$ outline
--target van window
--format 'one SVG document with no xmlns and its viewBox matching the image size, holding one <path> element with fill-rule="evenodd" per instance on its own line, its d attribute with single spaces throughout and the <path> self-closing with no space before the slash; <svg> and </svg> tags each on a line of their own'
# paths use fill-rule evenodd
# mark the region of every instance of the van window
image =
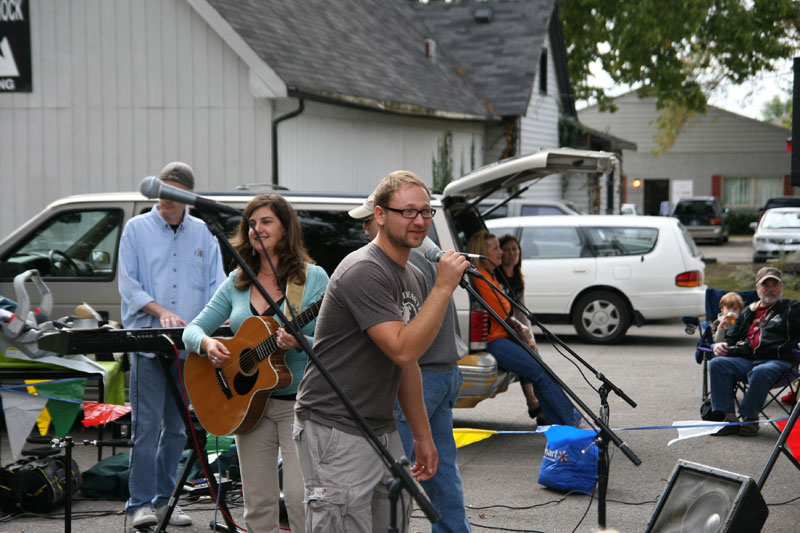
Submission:
<svg viewBox="0 0 800 533">
<path fill-rule="evenodd" d="M 37 269 L 43 278 L 83 278 L 112 279 L 117 257 L 117 247 L 121 230 L 123 214 L 121 209 L 66 211 L 57 214 L 40 225 L 17 247 L 0 259 L 0 278 L 7 280 L 29 269 Z"/>
<path fill-rule="evenodd" d="M 522 205 L 521 210 L 521 216 L 536 216 L 559 215 L 564 215 L 568 214 L 556 206 L 534 205 Z"/>
<path fill-rule="evenodd" d="M 649 253 L 655 246 L 658 236 L 658 230 L 654 228 L 630 227 L 586 227 L 585 230 L 594 255 L 599 257 L 612 256 L 639 255 Z"/>
<path fill-rule="evenodd" d="M 583 243 L 577 227 L 522 227 L 520 240 L 522 259 L 578 258 L 582 256 Z"/>
<path fill-rule="evenodd" d="M 364 245 L 368 242 L 360 221 L 352 219 L 346 210 L 337 211 L 297 210 L 296 212 L 303 229 L 303 240 L 307 251 L 312 258 L 331 275 L 341 260 L 352 251 Z"/>
<path fill-rule="evenodd" d="M 497 208 L 487 215 L 482 214 L 494 205 L 496 203 L 483 203 L 483 202 L 479 204 L 478 209 L 481 213 L 481 215 L 484 220 L 488 220 L 498 218 L 505 218 L 508 214 L 508 205 L 506 204 Z"/>
<path fill-rule="evenodd" d="M 349 217 L 347 210 L 301 210 L 295 211 L 301 224 L 303 241 L 306 249 L 311 258 L 330 275 L 341 260 L 348 254 L 368 242 L 360 222 Z M 230 239 L 235 233 L 240 223 L 240 217 L 216 213 L 212 215 L 220 224 L 226 236 Z M 221 246 L 224 270 L 227 274 L 236 267 L 235 261 L 224 246 Z M 190 214 L 197 216 L 195 208 L 190 208 Z"/>
</svg>

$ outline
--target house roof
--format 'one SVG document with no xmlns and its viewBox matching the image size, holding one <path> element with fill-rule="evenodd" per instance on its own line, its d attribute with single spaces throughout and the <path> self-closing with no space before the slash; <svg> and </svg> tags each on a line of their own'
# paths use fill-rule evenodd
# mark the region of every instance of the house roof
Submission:
<svg viewBox="0 0 800 533">
<path fill-rule="evenodd" d="M 426 57 L 425 39 L 431 35 L 416 17 L 408 1 L 394 0 L 206 0 L 247 44 L 286 84 L 290 96 L 335 100 L 361 106 L 409 114 L 443 116 L 466 119 L 489 120 L 493 116 L 472 85 L 465 79 L 440 47 L 433 62 Z"/>
<path fill-rule="evenodd" d="M 499 115 L 524 115 L 530 100 L 533 82 L 539 66 L 539 57 L 553 22 L 557 24 L 551 30 L 557 32 L 551 46 L 559 48 L 551 53 L 558 67 L 559 60 L 565 64 L 566 59 L 563 42 L 556 19 L 552 21 L 555 10 L 555 0 L 463 0 L 459 2 L 411 3 L 413 10 L 426 24 L 439 45 L 446 50 L 458 68 L 462 70 L 481 98 L 489 102 L 493 111 Z M 557 72 L 562 92 L 569 93 L 569 88 L 563 86 L 562 72 Z M 574 104 L 571 100 L 566 104 L 567 111 L 574 115 Z M 479 21 L 478 10 L 489 16 Z"/>
</svg>

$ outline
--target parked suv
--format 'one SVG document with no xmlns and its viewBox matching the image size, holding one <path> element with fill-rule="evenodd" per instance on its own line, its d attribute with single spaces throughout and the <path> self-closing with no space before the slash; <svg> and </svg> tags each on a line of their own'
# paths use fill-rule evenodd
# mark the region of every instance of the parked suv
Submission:
<svg viewBox="0 0 800 533">
<path fill-rule="evenodd" d="M 726 243 L 729 237 L 729 228 L 727 220 L 729 209 L 721 207 L 716 197 L 711 196 L 707 197 L 699 197 L 683 198 L 678 201 L 673 210 L 672 215 L 680 220 L 694 240 L 710 240 L 720 245 Z"/>
<path fill-rule="evenodd" d="M 760 215 L 769 209 L 784 207 L 800 207 L 800 196 L 781 196 L 779 197 L 775 197 L 768 199 L 764 206 L 758 210 Z"/>
<path fill-rule="evenodd" d="M 583 216 L 519 217 L 487 221 L 488 228 L 497 236 L 507 233 L 515 234 L 520 241 L 526 305 L 542 321 L 571 322 L 580 337 L 590 343 L 614 343 L 622 340 L 631 324 L 641 326 L 647 320 L 699 315 L 704 312 L 705 287 L 704 282 L 704 265 L 699 251 L 678 220 L 669 217 L 587 215 Z"/>
<path fill-rule="evenodd" d="M 150 209 L 155 202 L 133 192 L 127 193 L 107 193 L 72 196 L 57 201 L 0 242 L 0 295 L 13 296 L 12 280 L 15 275 L 32 268 L 37 269 L 51 290 L 54 301 L 53 315 L 57 317 L 72 314 L 79 303 L 87 302 L 105 317 L 119 321 L 120 307 L 117 285 L 119 240 L 125 221 Z M 611 168 L 613 154 L 560 149 L 513 158 L 486 166 L 450 183 L 441 195 L 433 195 L 432 206 L 437 209 L 429 235 L 443 249 L 464 250 L 469 236 L 486 226 L 471 201 L 502 187 L 513 186 L 554 173 L 605 172 Z M 279 191 L 292 203 L 302 224 L 304 241 L 311 256 L 330 274 L 345 255 L 367 242 L 360 225 L 346 213 L 362 203 L 367 194 L 325 194 Z M 470 353 L 460 363 L 465 383 L 461 390 L 458 406 L 469 407 L 504 390 L 514 376 L 498 369 L 494 358 L 485 351 L 488 316 L 471 309 L 467 292 L 459 287 L 454 294 L 462 332 L 470 339 Z M 202 195 L 240 209 L 258 192 L 254 191 L 217 192 L 197 192 Z M 237 225 L 239 219 L 222 216 L 221 223 L 227 234 Z M 232 267 L 231 259 L 225 258 L 226 270 Z"/>
</svg>

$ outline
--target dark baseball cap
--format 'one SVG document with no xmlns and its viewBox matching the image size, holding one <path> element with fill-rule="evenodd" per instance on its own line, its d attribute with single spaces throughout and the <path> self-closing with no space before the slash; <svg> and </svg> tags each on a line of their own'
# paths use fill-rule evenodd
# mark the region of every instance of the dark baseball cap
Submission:
<svg viewBox="0 0 800 533">
<path fill-rule="evenodd" d="M 170 162 L 161 171 L 159 178 L 165 182 L 173 182 L 178 183 L 190 190 L 194 190 L 194 181 L 193 170 L 188 164 L 181 162 Z"/>
<path fill-rule="evenodd" d="M 756 274 L 755 278 L 756 282 L 756 285 L 760 285 L 764 280 L 771 278 L 775 279 L 780 282 L 782 282 L 782 275 L 781 271 L 776 268 L 772 267 L 762 267 Z"/>
</svg>

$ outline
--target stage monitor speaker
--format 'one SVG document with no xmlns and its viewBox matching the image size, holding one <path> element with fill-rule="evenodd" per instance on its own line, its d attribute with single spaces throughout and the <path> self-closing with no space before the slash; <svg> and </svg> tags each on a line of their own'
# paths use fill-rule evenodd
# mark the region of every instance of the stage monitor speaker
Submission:
<svg viewBox="0 0 800 533">
<path fill-rule="evenodd" d="M 682 460 L 679 460 L 647 526 L 646 533 L 750 533 L 760 531 L 768 515 L 768 509 L 754 480 L 749 477 Z"/>
</svg>

